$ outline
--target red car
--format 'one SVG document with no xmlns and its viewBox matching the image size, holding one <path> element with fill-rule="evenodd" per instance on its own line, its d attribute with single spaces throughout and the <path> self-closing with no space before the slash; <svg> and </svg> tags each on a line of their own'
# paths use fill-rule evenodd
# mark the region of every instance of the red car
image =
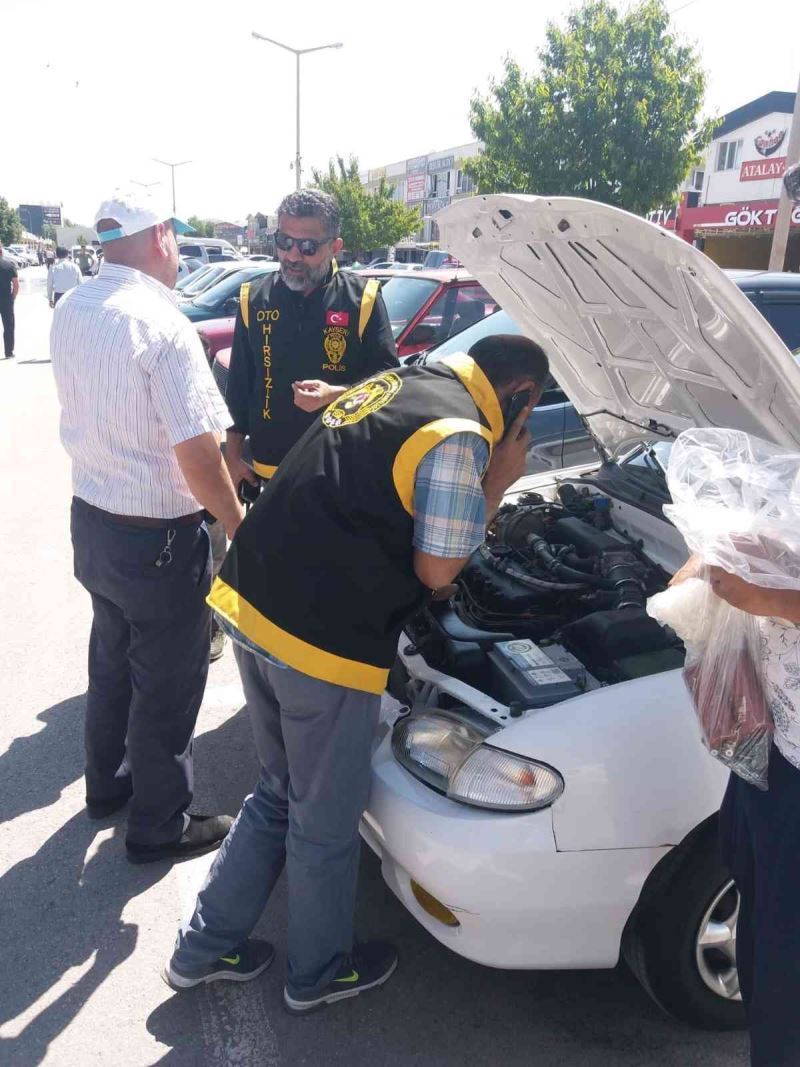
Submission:
<svg viewBox="0 0 800 1067">
<path fill-rule="evenodd" d="M 414 271 L 360 271 L 360 277 L 378 277 L 383 279 L 382 290 L 399 356 L 401 361 L 425 351 L 481 320 L 498 309 L 497 303 L 483 287 L 463 269 Z"/>
<path fill-rule="evenodd" d="M 479 283 L 462 269 L 455 270 L 391 271 L 359 271 L 361 277 L 376 277 L 383 281 L 382 290 L 399 356 L 401 361 L 425 351 L 484 318 L 498 309 L 497 303 Z M 198 332 L 209 360 L 213 364 L 216 353 L 232 346 L 235 318 L 229 317 L 198 323 Z"/>
<path fill-rule="evenodd" d="M 213 319 L 197 324 L 197 330 L 209 363 L 213 365 L 215 357 L 220 350 L 232 347 L 235 322 L 235 316 Z"/>
</svg>

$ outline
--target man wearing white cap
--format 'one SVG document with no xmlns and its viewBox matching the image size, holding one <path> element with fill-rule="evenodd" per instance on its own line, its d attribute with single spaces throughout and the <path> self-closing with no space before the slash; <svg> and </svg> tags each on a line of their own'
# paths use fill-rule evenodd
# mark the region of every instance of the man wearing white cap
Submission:
<svg viewBox="0 0 800 1067">
<path fill-rule="evenodd" d="M 91 818 L 105 818 L 131 801 L 126 841 L 128 858 L 134 863 L 192 855 L 217 847 L 231 825 L 230 817 L 188 814 L 192 793 L 192 737 L 205 686 L 209 661 L 210 615 L 205 599 L 210 587 L 211 563 L 204 508 L 220 520 L 231 538 L 244 515 L 219 451 L 219 436 L 231 422 L 208 366 L 196 333 L 177 307 L 171 292 L 179 268 L 176 234 L 190 229 L 146 194 L 124 192 L 101 204 L 94 223 L 106 255 L 100 276 L 83 284 L 55 308 L 51 334 L 51 359 L 61 407 L 61 439 L 72 460 L 73 496 L 71 521 L 75 575 L 91 595 L 93 608 L 85 730 L 87 811 Z"/>
</svg>

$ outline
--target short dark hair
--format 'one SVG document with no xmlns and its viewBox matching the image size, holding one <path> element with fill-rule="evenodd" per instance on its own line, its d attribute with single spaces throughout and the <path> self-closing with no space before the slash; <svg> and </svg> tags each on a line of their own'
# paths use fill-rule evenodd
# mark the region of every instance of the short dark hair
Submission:
<svg viewBox="0 0 800 1067">
<path fill-rule="evenodd" d="M 308 189 L 295 192 L 286 196 L 279 206 L 277 215 L 293 218 L 317 218 L 323 221 L 331 237 L 338 237 L 340 221 L 339 210 L 335 199 L 330 195 L 320 190 Z"/>
<path fill-rule="evenodd" d="M 483 371 L 494 387 L 502 387 L 521 377 L 530 377 L 539 385 L 545 385 L 549 374 L 549 361 L 541 347 L 525 336 L 504 334 L 486 337 L 475 343 L 469 350 L 468 354 Z"/>
<path fill-rule="evenodd" d="M 68 249 L 62 246 L 56 246 L 56 256 L 59 258 L 66 258 L 68 255 Z"/>
</svg>

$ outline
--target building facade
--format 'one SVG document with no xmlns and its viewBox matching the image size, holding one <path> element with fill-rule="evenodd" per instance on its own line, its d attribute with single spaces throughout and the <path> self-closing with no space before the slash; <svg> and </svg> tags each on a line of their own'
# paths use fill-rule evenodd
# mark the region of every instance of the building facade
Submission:
<svg viewBox="0 0 800 1067">
<path fill-rule="evenodd" d="M 795 101 L 795 93 L 771 92 L 725 115 L 707 151 L 703 165 L 694 171 L 681 192 L 679 204 L 650 214 L 650 219 L 696 245 L 723 268 L 764 269 L 768 265 L 783 176 L 787 163 L 786 153 Z M 800 207 L 794 207 L 792 215 L 786 269 L 800 270 Z"/>
<path fill-rule="evenodd" d="M 435 214 L 453 201 L 474 194 L 475 186 L 464 170 L 465 161 L 480 154 L 482 146 L 480 142 L 474 141 L 443 150 L 407 159 L 363 172 L 360 176 L 367 189 L 374 192 L 383 178 L 394 187 L 394 199 L 404 203 L 409 207 L 419 209 L 422 219 L 420 231 L 412 239 L 397 246 L 434 244 L 438 242 L 438 230 L 434 218 Z"/>
</svg>

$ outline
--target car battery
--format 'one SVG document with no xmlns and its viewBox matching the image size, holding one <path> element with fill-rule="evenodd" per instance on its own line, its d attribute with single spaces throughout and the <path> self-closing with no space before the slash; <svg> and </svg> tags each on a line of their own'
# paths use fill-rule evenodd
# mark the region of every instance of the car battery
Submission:
<svg viewBox="0 0 800 1067">
<path fill-rule="evenodd" d="M 536 708 L 545 707 L 578 696 L 585 689 L 544 650 L 529 639 L 516 639 L 509 641 L 499 642 L 486 654 L 491 664 L 494 687 L 498 697 L 508 702 L 521 702 L 524 708 Z M 574 660 L 578 668 L 582 669 L 578 661 Z"/>
</svg>

